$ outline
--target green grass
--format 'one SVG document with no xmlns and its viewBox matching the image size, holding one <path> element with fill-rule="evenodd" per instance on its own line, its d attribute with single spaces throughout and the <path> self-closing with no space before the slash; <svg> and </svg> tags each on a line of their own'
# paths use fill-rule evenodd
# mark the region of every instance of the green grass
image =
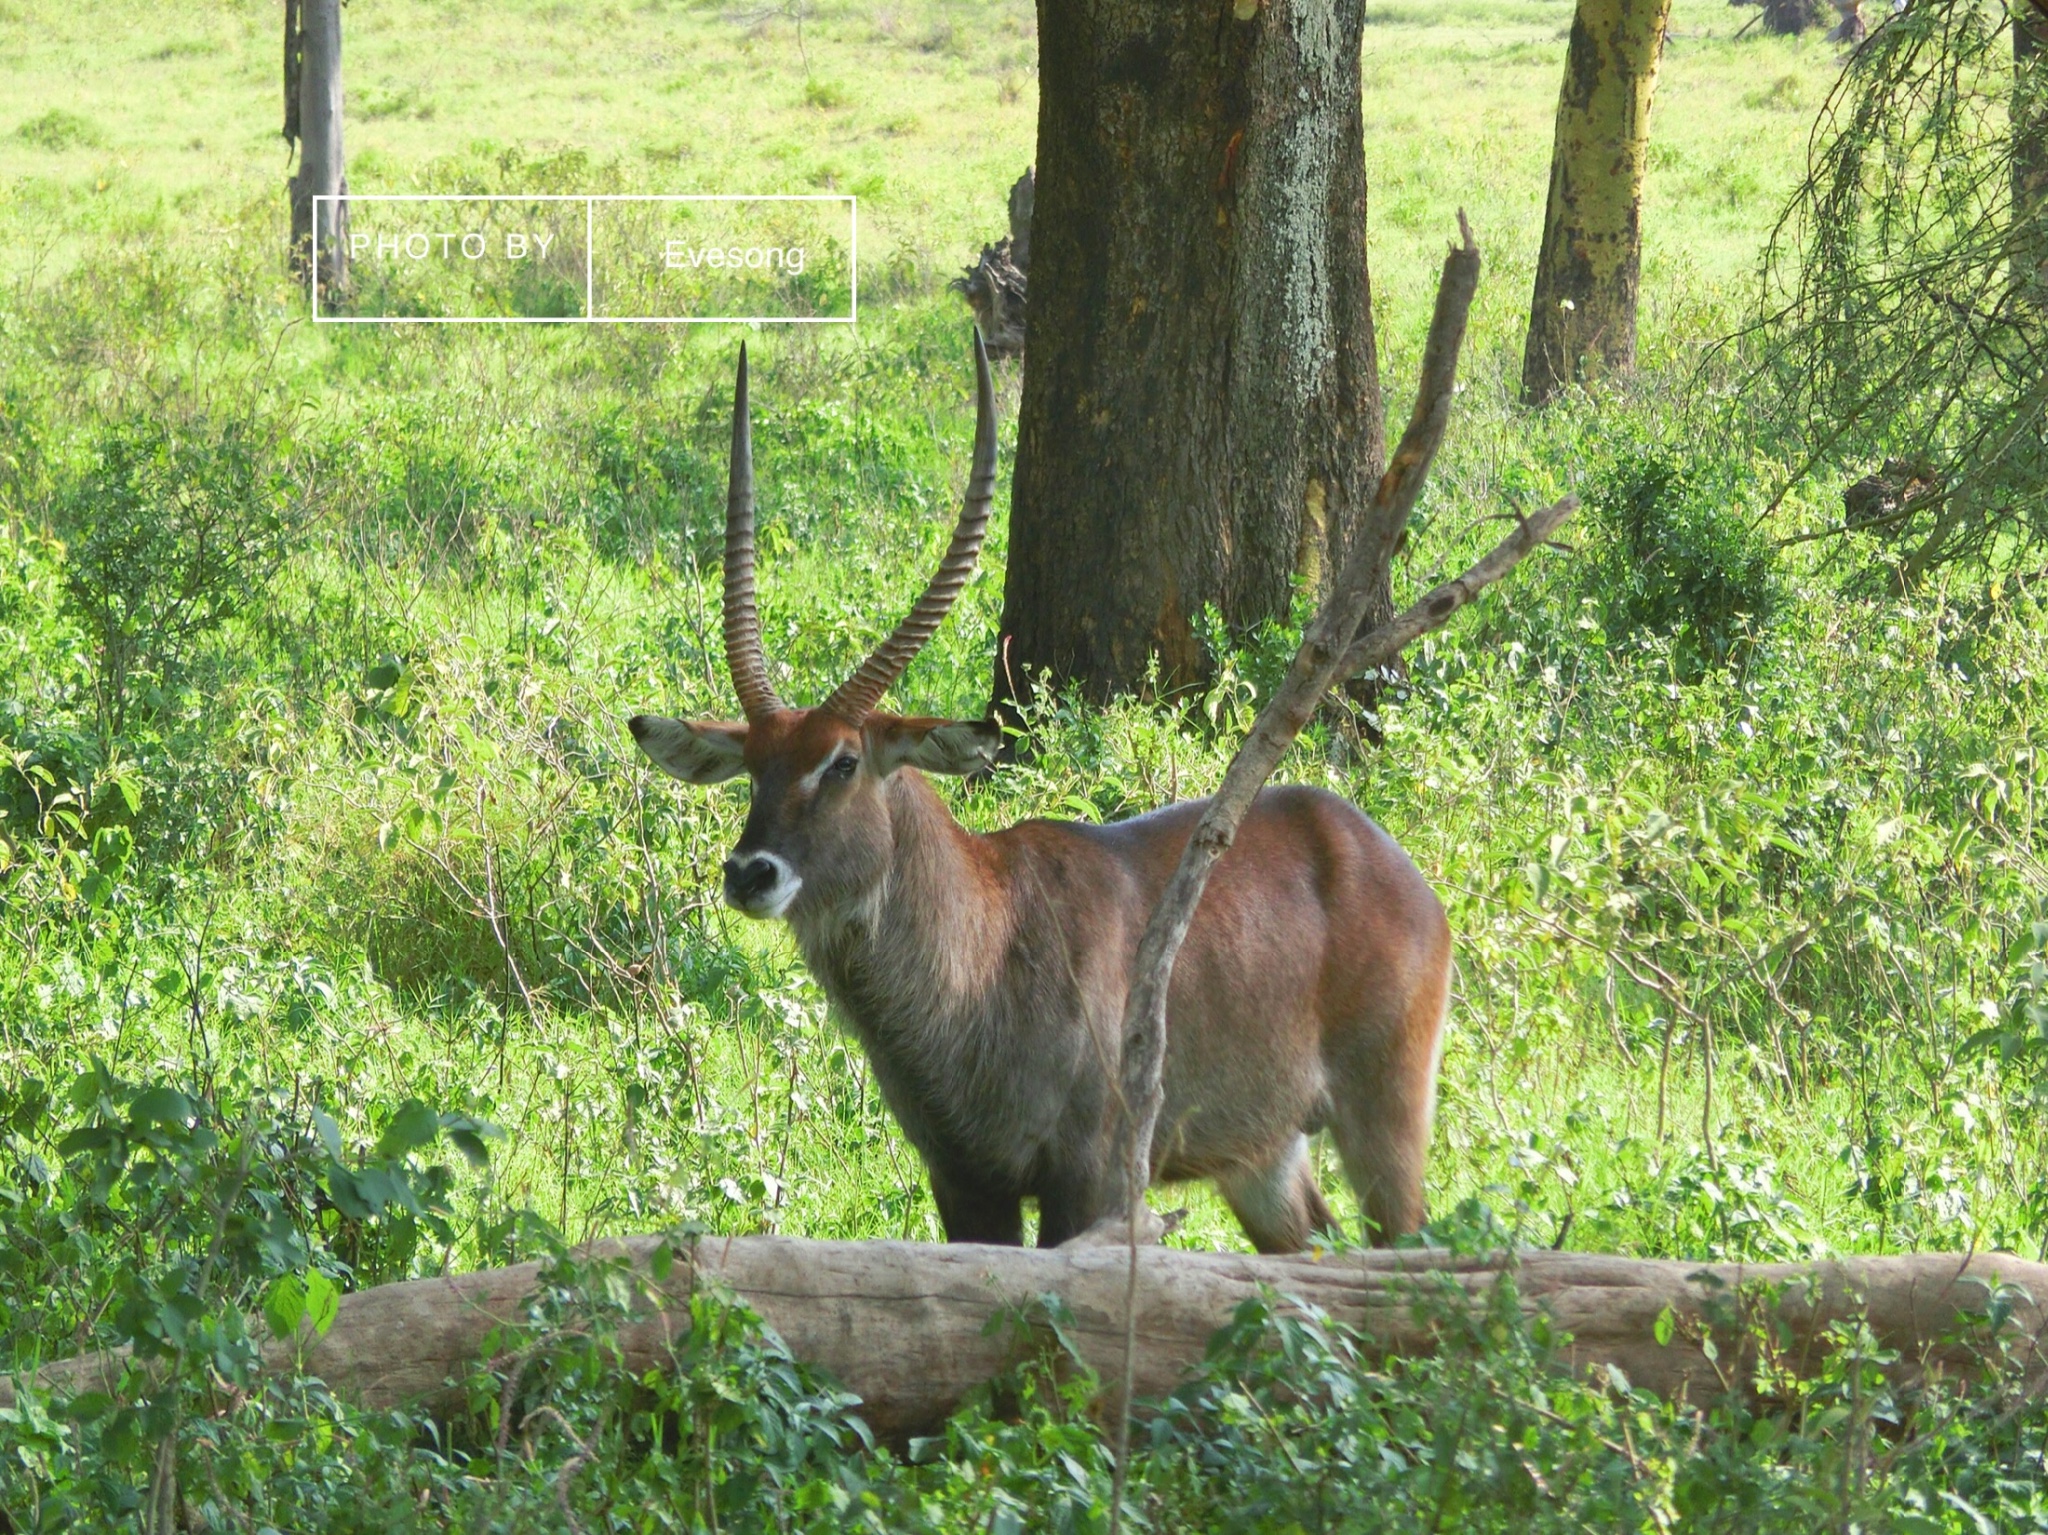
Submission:
<svg viewBox="0 0 2048 1535">
<path fill-rule="evenodd" d="M 360 193 L 415 191 L 449 156 L 578 152 L 609 185 L 672 193 L 846 191 L 860 196 L 871 272 L 896 255 L 943 269 L 964 263 L 1001 223 L 1004 190 L 1031 157 L 1036 116 L 1034 15 L 1016 2 L 808 7 L 801 42 L 786 15 L 693 4 L 515 4 L 458 11 L 408 0 L 355 0 L 346 22 L 350 186 Z M 102 241 L 172 231 L 197 209 L 271 201 L 285 172 L 272 8 L 249 4 L 131 8 L 15 3 L 0 19 L 0 69 L 17 122 L 0 123 L 0 179 L 18 202 L 53 212 L 70 260 Z M 1555 98 L 1570 10 L 1560 0 L 1461 0 L 1446 5 L 1372 7 L 1365 45 L 1366 122 L 1375 264 L 1397 331 L 1420 333 L 1410 311 L 1433 279 L 1433 253 L 1460 205 L 1470 208 L 1492 263 L 1482 326 L 1508 328 L 1525 295 L 1540 227 Z M 1730 41 L 1744 18 L 1712 0 L 1679 0 L 1659 87 L 1656 148 L 1646 196 L 1645 284 L 1654 315 L 1699 300 L 1701 287 L 1744 276 L 1803 151 L 1805 123 L 1834 69 L 1832 50 L 1817 39 Z M 23 132 L 50 111 L 98 130 L 88 135 Z M 14 264 L 34 247 L 9 241 Z"/>
<path fill-rule="evenodd" d="M 501 1126 L 485 1169 L 456 1164 L 435 1225 L 393 1214 L 309 1219 L 298 1256 L 359 1283 L 542 1251 L 522 1209 L 574 1239 L 677 1224 L 831 1237 L 938 1236 L 921 1172 L 784 936 L 719 906 L 715 872 L 743 817 L 744 790 L 681 791 L 645 768 L 622 729 L 632 711 L 729 714 L 715 622 L 724 411 L 735 335 L 721 330 L 315 330 L 285 278 L 273 6 L 13 4 L 0 17 L 0 747 L 0 1184 L 0 1333 L 23 1361 L 114 1327 L 101 1306 L 122 1265 L 42 1235 L 69 1218 L 59 1141 L 98 1112 L 88 1068 L 239 1097 L 273 1083 L 300 1125 L 322 1103 L 350 1163 L 377 1159 L 409 1099 Z M 1899 605 L 1841 595 L 1868 545 L 1767 550 L 1743 621 L 1717 610 L 1706 575 L 1831 514 L 1825 486 L 1762 514 L 1784 471 L 1771 432 L 1693 361 L 1744 315 L 1752 271 L 1837 62 L 1824 43 L 1732 38 L 1748 13 L 1679 0 L 1659 93 L 1646 216 L 1642 376 L 1533 418 L 1512 406 L 1568 8 L 1561 0 L 1373 3 L 1364 58 L 1372 256 L 1392 414 L 1402 412 L 1441 246 L 1465 207 L 1488 255 L 1459 412 L 1399 580 L 1415 590 L 1480 545 L 1488 517 L 1575 488 L 1589 497 L 1570 555 L 1537 560 L 1424 648 L 1378 752 L 1322 721 L 1283 771 L 1343 791 L 1395 832 L 1447 899 L 1460 951 L 1428 1197 L 1439 1216 L 1481 1197 L 1523 1241 L 1694 1258 L 2001 1247 L 2037 1254 L 2048 1239 L 2036 1054 L 2044 848 L 2036 801 L 2048 628 L 2027 592 L 1953 584 Z M 353 189 L 847 190 L 861 197 L 863 319 L 856 333 L 753 336 L 767 643 L 784 697 L 818 699 L 906 605 L 940 550 L 969 442 L 964 310 L 942 285 L 996 229 L 1035 124 L 1033 13 L 1016 3 L 804 7 L 742 19 L 709 4 L 466 6 L 353 0 L 345 13 Z M 154 424 L 189 445 L 192 487 L 254 517 L 222 443 L 249 442 L 290 556 L 209 629 L 173 646 L 150 636 L 122 729 L 112 730 L 105 641 L 90 624 L 94 533 L 114 526 L 108 434 Z M 1122 816 L 1213 785 L 1287 646 L 1280 632 L 1231 651 L 1202 710 L 1049 708 L 1032 764 L 948 797 L 980 829 L 1036 814 Z M 980 577 L 897 694 L 913 712 L 982 711 L 1007 532 L 1000 513 Z M 1617 551 L 1645 503 L 1687 568 L 1647 575 Z M 1243 1245 L 1220 1202 L 1190 1188 L 1183 1246 Z M 125 1227 L 138 1273 L 168 1272 L 176 1241 Z M 1672 499 L 1642 503 L 1643 464 L 1679 464 Z M 999 380 L 1009 453 L 1019 377 Z"/>
</svg>

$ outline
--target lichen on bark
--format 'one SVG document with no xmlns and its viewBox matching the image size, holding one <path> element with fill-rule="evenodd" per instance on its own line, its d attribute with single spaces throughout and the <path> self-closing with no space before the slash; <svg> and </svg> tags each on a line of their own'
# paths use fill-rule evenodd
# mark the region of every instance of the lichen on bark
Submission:
<svg viewBox="0 0 2048 1535">
<path fill-rule="evenodd" d="M 1579 0 L 1571 31 L 1556 123 L 1551 177 L 1524 358 L 1522 393 L 1525 404 L 1543 404 L 1574 383 L 1634 367 L 1641 250 L 1640 208 L 1647 158 L 1650 111 L 1671 0 Z"/>
</svg>

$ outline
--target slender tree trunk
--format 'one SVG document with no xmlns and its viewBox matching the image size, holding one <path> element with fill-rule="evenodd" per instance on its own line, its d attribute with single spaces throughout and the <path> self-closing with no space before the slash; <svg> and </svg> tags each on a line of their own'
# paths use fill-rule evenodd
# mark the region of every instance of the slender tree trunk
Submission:
<svg viewBox="0 0 2048 1535">
<path fill-rule="evenodd" d="M 1322 590 L 1373 496 L 1385 450 L 1364 242 L 1366 195 L 1360 98 L 1361 0 L 1217 0 L 1163 6 L 1154 0 L 1039 0 L 1041 105 L 1026 358 L 1004 612 L 994 685 L 999 702 L 1026 696 L 1041 670 L 1095 698 L 1143 687 L 1154 658 L 1167 690 L 1201 681 L 1208 668 L 1197 625 L 1207 604 L 1239 631 L 1286 612 L 1297 572 Z M 1383 572 L 1375 617 L 1393 611 Z"/>
<path fill-rule="evenodd" d="M 2042 303 L 2048 278 L 2048 194 L 2048 47 L 2048 0 L 2010 0 L 2014 73 L 2011 111 L 2012 153 L 2011 223 L 2015 282 L 2022 295 L 2037 306 Z"/>
<path fill-rule="evenodd" d="M 2012 32 L 2013 73 L 2010 104 L 2010 206 L 2006 236 L 2013 307 L 2037 317 L 2048 309 L 2048 0 L 2007 0 Z M 1929 572 L 1963 544 L 1977 519 L 1968 500 L 1948 500 L 1931 527 L 1896 569 L 1891 584 L 1895 595 L 1904 596 L 1916 591 Z M 2040 322 L 2015 314 L 2025 324 Z"/>
<path fill-rule="evenodd" d="M 333 292 L 347 285 L 347 192 L 342 139 L 341 0 L 287 0 L 286 15 L 285 68 L 287 99 L 285 135 L 298 141 L 299 171 L 288 181 L 291 215 L 291 258 L 294 270 L 311 280 L 316 197 L 344 199 L 318 205 L 319 243 L 317 270 L 321 286 Z"/>
<path fill-rule="evenodd" d="M 1573 383 L 1595 374 L 1627 371 L 1634 366 L 1641 249 L 1640 210 L 1652 96 L 1671 0 L 1579 0 L 1570 38 L 1557 116 L 1549 194 L 1525 351 L 1522 393 L 1525 404 L 1543 405 Z"/>
</svg>

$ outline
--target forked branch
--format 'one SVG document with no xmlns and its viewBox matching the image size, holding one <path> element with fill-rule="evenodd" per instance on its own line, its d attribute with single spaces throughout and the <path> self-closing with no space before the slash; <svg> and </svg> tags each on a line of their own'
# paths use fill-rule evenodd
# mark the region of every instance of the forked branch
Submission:
<svg viewBox="0 0 2048 1535">
<path fill-rule="evenodd" d="M 1448 421 L 1459 354 L 1479 274 L 1481 256 L 1461 213 L 1461 243 L 1446 256 L 1413 413 L 1332 594 L 1314 617 L 1281 685 L 1261 711 L 1199 823 L 1141 938 L 1122 1026 L 1121 1089 L 1124 1113 L 1125 1211 L 1130 1220 L 1132 1274 L 1136 1272 L 1136 1238 L 1161 1104 L 1167 997 L 1172 970 L 1216 860 L 1228 849 L 1255 797 L 1334 683 L 1392 659 L 1404 646 L 1441 625 L 1487 585 L 1503 576 L 1571 514 L 1578 502 L 1570 496 L 1528 519 L 1475 566 L 1368 634 L 1358 635 L 1377 571 L 1383 566 L 1419 497 Z M 1134 1353 L 1127 1348 L 1124 1400 L 1128 1402 Z"/>
<path fill-rule="evenodd" d="M 1332 684 L 1387 664 L 1416 639 L 1436 629 L 1548 539 L 1579 505 L 1577 496 L 1567 496 L 1531 516 L 1464 573 L 1437 587 L 1389 621 L 1354 641 L 1336 662 L 1303 667 L 1311 642 L 1306 640 L 1282 688 L 1273 695 L 1235 756 L 1165 890 L 1142 938 L 1125 1018 L 1122 1087 L 1126 1102 L 1142 1106 L 1127 1172 L 1131 1210 L 1143 1196 L 1151 1142 L 1160 1109 L 1166 996 L 1173 965 L 1216 860 L 1228 849 L 1249 806 Z"/>
</svg>

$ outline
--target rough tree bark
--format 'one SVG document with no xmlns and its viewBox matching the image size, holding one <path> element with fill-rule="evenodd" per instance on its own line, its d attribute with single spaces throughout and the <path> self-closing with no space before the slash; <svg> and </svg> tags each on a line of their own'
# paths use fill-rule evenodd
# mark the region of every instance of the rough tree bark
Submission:
<svg viewBox="0 0 2048 1535">
<path fill-rule="evenodd" d="M 1641 248 L 1640 205 L 1647 156 L 1649 114 L 1671 0 L 1578 0 L 1558 106 L 1549 192 L 1526 341 L 1522 383 L 1523 403 L 1540 405 L 1589 375 L 1627 371 L 1634 366 Z"/>
<path fill-rule="evenodd" d="M 1030 278 L 1031 339 L 1024 370 L 1004 611 L 993 686 L 999 703 L 1026 696 L 1041 670 L 1095 698 L 1142 687 L 1155 656 L 1168 690 L 1199 681 L 1208 665 L 1195 625 L 1206 603 L 1240 630 L 1287 611 L 1297 571 L 1318 586 L 1343 559 L 1385 453 L 1364 240 L 1366 196 L 1360 92 L 1362 0 L 1215 0 L 1166 7 L 1149 0 L 1040 0 L 1040 122 Z M 1385 579 L 1376 591 L 1382 614 L 1392 611 Z"/>
<path fill-rule="evenodd" d="M 1386 1354 L 1421 1354 L 1438 1343 L 1429 1296 L 1453 1305 L 1485 1295 L 1509 1263 L 1524 1314 L 1546 1313 L 1573 1337 L 1559 1361 L 1569 1369 L 1616 1364 L 1637 1387 L 1700 1401 L 1750 1387 L 1754 1337 L 1742 1324 L 1770 1319 L 1784 1326 L 1784 1363 L 1797 1370 L 1820 1364 L 1830 1322 L 1864 1315 L 1882 1346 L 1900 1355 L 1892 1374 L 1904 1384 L 1935 1367 L 1952 1379 L 1978 1364 L 1982 1339 L 1964 1314 L 1984 1312 L 1992 1283 L 2011 1284 L 2048 1298 L 2048 1266 L 1995 1254 L 1855 1258 L 1809 1266 L 1712 1264 L 1540 1251 L 1476 1259 L 1422 1251 L 1266 1258 L 1148 1248 L 1140 1254 L 1137 1392 L 1149 1398 L 1167 1393 L 1201 1362 L 1211 1334 L 1263 1288 L 1362 1331 Z M 657 1283 L 647 1264 L 660 1239 L 642 1236 L 608 1247 L 640 1268 L 651 1303 L 621 1336 L 628 1371 L 658 1368 L 689 1313 L 678 1305 L 699 1282 L 718 1283 L 758 1312 L 801 1360 L 825 1370 L 862 1398 L 865 1418 L 886 1441 L 934 1431 L 970 1392 L 1012 1361 L 1013 1338 L 987 1325 L 999 1310 L 1058 1294 L 1073 1314 L 1066 1333 L 1104 1380 L 1114 1380 L 1123 1355 L 1125 1254 L 1115 1249 L 1048 1250 L 882 1242 L 830 1242 L 764 1236 L 704 1239 Z M 475 1366 L 492 1327 L 522 1324 L 539 1265 L 527 1265 L 389 1285 L 346 1296 L 327 1335 L 265 1345 L 265 1368 L 302 1367 L 370 1409 L 412 1404 L 459 1413 L 464 1394 L 447 1386 Z M 118 1389 L 125 1356 L 114 1352 L 46 1365 L 39 1384 L 60 1393 Z M 2015 1306 L 2007 1343 L 2040 1379 L 2042 1309 L 2031 1300 Z M 1657 1320 L 1668 1306 L 1675 1326 L 1670 1344 L 1656 1343 Z M 13 1406 L 13 1390 L 0 1380 L 0 1408 Z"/>
<path fill-rule="evenodd" d="M 290 254 L 293 270 L 309 281 L 314 269 L 312 257 L 316 197 L 342 199 L 319 205 L 318 277 L 324 289 L 338 291 L 347 283 L 347 184 L 344 167 L 341 56 L 341 0 L 286 0 L 284 62 L 286 100 L 284 136 L 298 145 L 299 169 L 288 181 L 291 221 Z"/>
<path fill-rule="evenodd" d="M 1035 190 L 1034 171 L 1029 167 L 1011 188 L 1008 199 L 1010 235 L 982 248 L 978 261 L 948 285 L 966 299 L 976 318 L 989 359 L 1021 356 L 1026 345 L 1030 236 Z"/>
</svg>

